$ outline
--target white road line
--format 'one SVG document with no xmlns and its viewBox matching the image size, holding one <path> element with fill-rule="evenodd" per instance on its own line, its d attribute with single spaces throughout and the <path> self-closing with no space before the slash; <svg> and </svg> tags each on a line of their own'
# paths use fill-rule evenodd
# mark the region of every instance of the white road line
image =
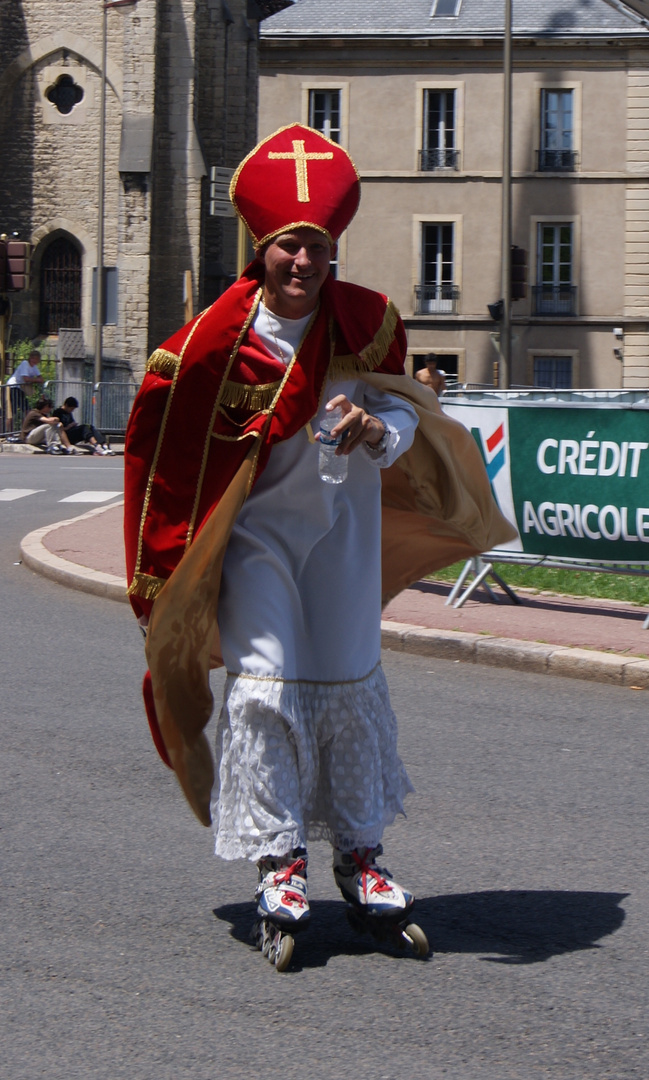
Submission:
<svg viewBox="0 0 649 1080">
<path fill-rule="evenodd" d="M 124 494 L 120 491 L 84 490 L 59 500 L 60 503 L 98 503 L 105 502 L 113 498 L 120 497 Z"/>
<path fill-rule="evenodd" d="M 43 491 L 46 489 L 17 489 L 5 488 L 0 490 L 0 501 L 11 501 L 32 495 Z"/>
</svg>

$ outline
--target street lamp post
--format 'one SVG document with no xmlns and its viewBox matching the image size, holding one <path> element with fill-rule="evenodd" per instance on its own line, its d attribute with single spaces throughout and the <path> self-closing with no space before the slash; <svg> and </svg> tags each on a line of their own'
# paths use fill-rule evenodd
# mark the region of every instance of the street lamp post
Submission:
<svg viewBox="0 0 649 1080">
<path fill-rule="evenodd" d="M 511 251 L 512 217 L 511 182 L 512 153 L 512 0 L 505 0 L 504 58 L 503 154 L 502 177 L 502 253 L 501 260 L 503 309 L 500 330 L 500 343 L 499 388 L 509 389 L 511 372 Z"/>
<path fill-rule="evenodd" d="M 106 96 L 107 42 L 107 13 L 110 8 L 134 6 L 139 0 L 102 0 L 101 87 L 100 98 L 99 151 L 99 163 L 97 200 L 98 206 L 96 292 L 95 317 L 96 328 L 95 338 L 94 383 L 100 382 L 102 377 L 102 352 L 104 312 L 104 215 Z"/>
</svg>

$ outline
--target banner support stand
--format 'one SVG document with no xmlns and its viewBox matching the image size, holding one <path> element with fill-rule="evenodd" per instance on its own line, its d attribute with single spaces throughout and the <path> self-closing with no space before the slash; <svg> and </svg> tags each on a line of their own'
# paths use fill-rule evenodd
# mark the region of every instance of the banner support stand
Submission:
<svg viewBox="0 0 649 1080">
<path fill-rule="evenodd" d="M 452 606 L 458 610 L 479 586 L 483 586 L 493 602 L 500 603 L 499 599 L 488 583 L 487 578 L 491 577 L 503 590 L 514 604 L 521 604 L 520 600 L 516 594 L 493 568 L 493 563 L 485 561 L 478 555 L 468 560 L 445 602 L 445 606 Z M 475 575 L 474 579 L 469 585 L 461 596 L 459 595 L 466 579 L 471 573 Z"/>
</svg>

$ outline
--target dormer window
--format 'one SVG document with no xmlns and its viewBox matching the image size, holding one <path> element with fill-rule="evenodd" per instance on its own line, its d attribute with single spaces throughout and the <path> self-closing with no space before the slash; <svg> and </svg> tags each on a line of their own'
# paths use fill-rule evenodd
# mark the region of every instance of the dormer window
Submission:
<svg viewBox="0 0 649 1080">
<path fill-rule="evenodd" d="M 449 17 L 453 18 L 459 15 L 462 0 L 433 0 L 433 4 L 430 18 L 436 18 Z"/>
</svg>

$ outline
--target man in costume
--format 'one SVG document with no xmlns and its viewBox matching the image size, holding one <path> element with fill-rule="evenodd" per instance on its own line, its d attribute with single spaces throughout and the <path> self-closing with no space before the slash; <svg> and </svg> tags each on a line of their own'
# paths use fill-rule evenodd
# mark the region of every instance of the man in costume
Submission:
<svg viewBox="0 0 649 1080">
<path fill-rule="evenodd" d="M 432 392 L 404 376 L 405 330 L 393 304 L 383 295 L 332 278 L 328 269 L 338 238 L 358 208 L 359 176 L 346 151 L 311 129 L 292 124 L 263 141 L 241 164 L 232 182 L 231 197 L 251 236 L 258 256 L 226 293 L 152 355 L 130 419 L 126 445 L 126 542 L 130 600 L 143 626 L 148 622 L 144 695 L 155 744 L 175 772 L 199 820 L 214 826 L 217 854 L 226 859 L 246 858 L 259 864 L 258 911 L 278 923 L 307 923 L 306 849 L 309 839 L 326 838 L 333 844 L 335 878 L 348 901 L 390 914 L 408 912 L 414 897 L 375 864 L 384 828 L 399 814 L 410 785 L 396 749 L 396 724 L 380 662 L 381 578 L 386 599 L 426 572 L 511 537 L 512 531 L 494 504 L 479 453 L 467 431 L 441 415 Z M 338 405 L 343 414 L 335 429 L 350 467 L 344 484 L 325 484 L 318 475 L 318 428 L 324 415 Z M 228 671 L 216 739 L 217 774 L 203 731 L 213 710 L 208 670 L 224 662 Z"/>
</svg>

